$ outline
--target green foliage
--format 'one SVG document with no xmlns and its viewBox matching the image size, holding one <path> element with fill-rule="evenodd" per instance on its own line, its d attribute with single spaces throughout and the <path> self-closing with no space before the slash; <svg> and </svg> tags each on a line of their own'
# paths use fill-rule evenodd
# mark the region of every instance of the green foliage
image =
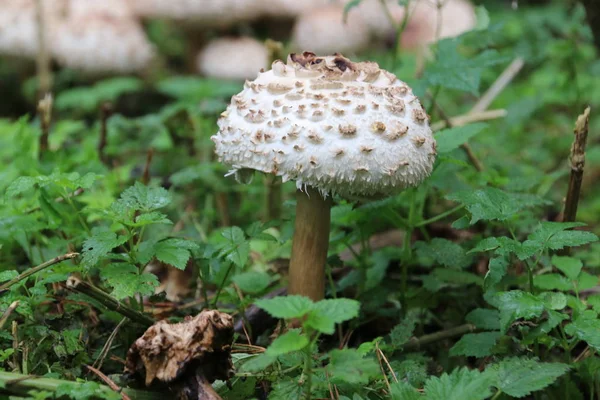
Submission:
<svg viewBox="0 0 600 400">
<path fill-rule="evenodd" d="M 554 382 L 571 368 L 567 365 L 559 363 L 542 363 L 535 359 L 521 358 L 513 357 L 515 358 L 508 358 L 491 367 L 491 369 L 495 376 L 494 386 L 511 396 L 518 398 L 524 397 L 533 392 L 543 389 Z"/>
<path fill-rule="evenodd" d="M 451 374 L 446 373 L 442 374 L 439 378 L 433 377 L 426 382 L 424 387 L 427 400 L 438 400 L 456 400 L 463 399 L 482 400 L 488 398 L 491 394 L 490 388 L 492 384 L 492 380 L 489 374 L 483 373 L 476 370 L 470 370 L 466 368 L 455 369 Z"/>
</svg>

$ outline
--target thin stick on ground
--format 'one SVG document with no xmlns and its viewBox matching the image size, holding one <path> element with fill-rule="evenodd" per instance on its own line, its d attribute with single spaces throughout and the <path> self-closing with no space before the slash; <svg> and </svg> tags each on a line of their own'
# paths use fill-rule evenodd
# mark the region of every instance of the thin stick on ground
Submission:
<svg viewBox="0 0 600 400">
<path fill-rule="evenodd" d="M 575 137 L 571 148 L 570 161 L 571 172 L 565 204 L 563 222 L 572 222 L 576 220 L 577 211 L 580 195 L 585 163 L 585 150 L 589 127 L 590 107 L 587 107 L 584 112 L 576 120 L 574 132 Z"/>
<path fill-rule="evenodd" d="M 104 361 L 117 334 L 120 329 L 128 320 L 127 318 L 123 318 L 117 325 L 114 329 L 109 336 L 98 357 L 94 362 L 92 366 L 98 369 L 101 369 Z"/>
<path fill-rule="evenodd" d="M 99 370 L 91 366 L 87 365 L 86 364 L 86 368 L 90 371 L 96 375 L 114 391 L 120 394 L 122 399 L 125 400 L 131 400 L 131 398 L 126 394 L 121 392 L 124 390 L 120 387 L 113 381 Z"/>
<path fill-rule="evenodd" d="M 520 57 L 513 60 L 510 65 L 506 68 L 496 80 L 488 89 L 472 108 L 470 114 L 483 112 L 488 109 L 488 108 L 496 97 L 502 92 L 521 70 L 524 65 L 524 60 Z"/>
<path fill-rule="evenodd" d="M 3 328 L 5 324 L 9 317 L 12 313 L 18 306 L 19 305 L 19 301 L 15 301 L 11 303 L 7 309 L 0 318 L 0 330 Z"/>
<path fill-rule="evenodd" d="M 488 121 L 505 117 L 507 115 L 507 111 L 503 109 L 494 109 L 496 110 L 491 110 L 474 113 L 469 112 L 468 114 L 461 115 L 448 118 L 452 126 L 455 127 L 463 126 L 471 123 Z M 442 120 L 432 124 L 431 127 L 434 132 L 446 128 L 448 121 Z"/>
<path fill-rule="evenodd" d="M 390 393 L 391 393 L 391 386 L 389 380 L 388 380 L 386 371 L 384 365 L 383 367 L 383 362 L 380 352 L 376 344 L 376 354 L 383 377 L 387 387 Z"/>
<path fill-rule="evenodd" d="M 384 353 L 381 350 L 378 345 L 378 343 L 376 343 L 376 351 L 379 352 L 380 355 L 382 359 L 386 365 L 390 372 L 396 384 L 398 381 L 397 377 L 388 360 Z"/>
<path fill-rule="evenodd" d="M 142 176 L 141 181 L 144 185 L 148 185 L 150 181 L 151 176 L 150 175 L 150 167 L 154 154 L 154 150 L 153 148 L 149 148 L 147 152 L 146 160 Z"/>
<path fill-rule="evenodd" d="M 46 262 L 35 267 L 31 268 L 5 283 L 0 286 L 0 290 L 4 290 L 9 288 L 15 284 L 38 272 L 39 272 L 51 266 L 59 263 L 66 260 L 72 259 L 80 255 L 77 253 L 68 253 L 63 255 L 56 257 Z"/>
<path fill-rule="evenodd" d="M 440 341 L 464 335 L 465 334 L 474 332 L 477 330 L 476 326 L 470 324 L 466 324 L 451 328 L 427 335 L 425 335 L 419 338 L 413 338 L 406 343 L 403 347 L 403 351 L 413 351 L 418 350 L 424 346 Z"/>
<path fill-rule="evenodd" d="M 87 283 L 75 276 L 70 276 L 67 281 L 66 286 L 70 289 L 84 294 L 96 300 L 109 309 L 116 312 L 145 327 L 148 327 L 154 324 L 154 319 L 147 315 L 135 310 L 127 305 L 119 301 L 102 290 Z"/>
<path fill-rule="evenodd" d="M 42 99 L 38 103 L 37 110 L 40 123 L 41 134 L 39 140 L 39 152 L 38 152 L 40 159 L 49 149 L 49 145 L 50 127 L 52 115 L 52 108 L 53 100 L 50 94 L 46 93 Z"/>
</svg>

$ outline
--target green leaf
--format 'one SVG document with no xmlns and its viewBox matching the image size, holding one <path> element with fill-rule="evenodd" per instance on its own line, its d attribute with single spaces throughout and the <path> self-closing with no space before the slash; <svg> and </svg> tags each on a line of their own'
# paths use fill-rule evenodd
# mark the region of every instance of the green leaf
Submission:
<svg viewBox="0 0 600 400">
<path fill-rule="evenodd" d="M 268 287 L 271 282 L 271 278 L 268 273 L 253 271 L 242 273 L 237 275 L 232 278 L 232 280 L 242 291 L 246 293 L 255 294 L 259 293 L 263 291 Z"/>
<path fill-rule="evenodd" d="M 159 284 L 157 276 L 153 274 L 146 273 L 140 274 L 135 266 L 127 263 L 114 263 L 100 269 L 100 275 L 107 284 L 113 288 L 111 295 L 119 300 L 139 295 L 145 296 L 154 294 L 156 288 Z"/>
<path fill-rule="evenodd" d="M 327 368 L 331 377 L 331 381 L 336 383 L 343 382 L 358 385 L 366 385 L 371 379 L 381 374 L 378 363 L 372 357 L 364 357 L 353 349 L 345 349 L 343 350 L 333 350 L 330 354 L 330 362 Z"/>
<path fill-rule="evenodd" d="M 545 290 L 553 290 L 568 291 L 572 289 L 573 285 L 565 276 L 557 274 L 550 273 L 548 274 L 538 275 L 534 276 L 534 286 L 540 289 Z"/>
<path fill-rule="evenodd" d="M 594 318 L 595 319 L 587 318 L 581 316 L 576 319 L 565 327 L 565 332 L 569 335 L 586 342 L 589 346 L 597 351 L 600 351 L 600 319 Z"/>
<path fill-rule="evenodd" d="M 312 310 L 314 303 L 309 299 L 305 297 L 297 295 L 292 295 L 288 296 L 280 296 L 269 299 L 259 299 L 254 304 L 276 318 L 283 319 L 289 319 L 302 317 Z"/>
<path fill-rule="evenodd" d="M 172 223 L 165 214 L 158 212 L 154 211 L 154 212 L 145 213 L 140 215 L 136 217 L 134 222 L 126 222 L 126 225 L 137 228 L 149 225 L 156 224 L 172 224 Z"/>
<path fill-rule="evenodd" d="M 266 351 L 266 354 L 273 357 L 284 354 L 301 350 L 309 345 L 309 339 L 304 335 L 300 334 L 299 330 L 291 330 L 286 333 L 276 338 L 271 344 Z"/>
<path fill-rule="evenodd" d="M 276 361 L 276 357 L 270 355 L 263 353 L 251 358 L 247 361 L 244 362 L 240 368 L 240 372 L 251 372 L 249 373 L 263 372 L 272 364 Z"/>
<path fill-rule="evenodd" d="M 391 385 L 391 400 L 418 400 L 422 399 L 421 394 L 412 386 L 410 384 L 403 381 L 399 381 Z"/>
<path fill-rule="evenodd" d="M 82 265 L 88 269 L 96 265 L 100 259 L 106 257 L 112 249 L 125 243 L 127 240 L 127 236 L 117 236 L 117 234 L 111 231 L 105 230 L 95 230 L 92 237 L 84 241 L 82 248 Z"/>
<path fill-rule="evenodd" d="M 493 354 L 492 350 L 498 339 L 503 335 L 499 332 L 483 332 L 479 333 L 465 334 L 449 351 L 450 356 L 464 356 L 482 358 Z"/>
<path fill-rule="evenodd" d="M 543 301 L 546 308 L 550 310 L 560 310 L 564 309 L 567 305 L 567 297 L 563 293 L 555 292 L 546 292 L 538 295 L 538 297 Z"/>
<path fill-rule="evenodd" d="M 583 265 L 582 261 L 576 258 L 564 256 L 558 256 L 554 255 L 551 260 L 553 265 L 567 276 L 570 280 L 575 281 L 578 277 L 582 269 Z"/>
<path fill-rule="evenodd" d="M 15 197 L 21 194 L 30 190 L 38 183 L 38 179 L 34 177 L 22 176 L 13 181 L 8 187 L 5 194 L 8 197 Z"/>
<path fill-rule="evenodd" d="M 471 311 L 465 318 L 467 322 L 471 323 L 480 329 L 491 330 L 496 330 L 500 329 L 500 316 L 498 310 L 477 308 Z"/>
<path fill-rule="evenodd" d="M 457 192 L 446 196 L 447 199 L 462 203 L 471 214 L 470 224 L 474 224 L 481 220 L 496 220 L 503 221 L 512 218 L 521 211 L 527 208 L 541 205 L 547 202 L 534 195 L 507 192 L 496 188 L 487 187 L 482 189 Z"/>
<path fill-rule="evenodd" d="M 576 227 L 580 227 L 586 224 L 571 222 L 555 222 L 545 221 L 540 223 L 539 227 L 533 232 L 523 244 L 523 246 L 535 249 L 535 252 L 542 251 L 547 249 L 554 250 L 559 250 L 565 247 L 570 247 L 579 246 L 597 241 L 598 237 L 591 232 L 583 231 L 567 230 Z"/>
<path fill-rule="evenodd" d="M 320 332 L 328 334 L 333 334 L 335 329 L 335 324 L 343 322 L 357 317 L 360 308 L 360 304 L 358 301 L 347 299 L 326 299 L 315 303 L 306 320 L 305 324 Z"/>
<path fill-rule="evenodd" d="M 478 6 L 475 8 L 476 18 L 477 22 L 474 30 L 480 31 L 484 31 L 487 30 L 490 24 L 490 19 L 489 14 L 485 6 L 480 5 L 482 6 Z"/>
<path fill-rule="evenodd" d="M 499 256 L 493 258 L 489 260 L 488 267 L 488 271 L 484 278 L 484 288 L 487 289 L 501 282 L 505 275 L 506 275 L 509 264 L 508 260 L 504 256 Z"/>
<path fill-rule="evenodd" d="M 127 189 L 121 194 L 120 199 L 123 202 L 132 210 L 138 210 L 146 212 L 150 212 L 164 207 L 171 203 L 172 198 L 169 192 L 165 189 L 161 187 L 149 187 L 137 181 L 135 184 Z"/>
<path fill-rule="evenodd" d="M 469 266 L 472 260 L 472 257 L 466 254 L 465 250 L 458 244 L 446 239 L 439 238 L 435 238 L 428 242 L 419 241 L 415 245 L 416 251 L 419 258 L 427 259 L 431 259 L 440 265 L 448 267 L 461 269 Z"/>
<path fill-rule="evenodd" d="M 250 252 L 250 243 L 246 239 L 245 235 L 242 229 L 238 227 L 231 227 L 226 229 L 222 232 L 222 236 L 227 240 L 225 246 L 221 249 L 220 256 L 224 256 L 238 267 L 243 267 L 247 262 Z"/>
<path fill-rule="evenodd" d="M 483 123 L 475 123 L 468 125 L 452 128 L 442 130 L 435 134 L 435 138 L 437 143 L 437 150 L 439 154 L 448 153 L 458 148 L 467 141 L 487 128 L 487 124 Z"/>
<path fill-rule="evenodd" d="M 419 319 L 419 314 L 416 312 L 408 312 L 404 320 L 395 326 L 390 333 L 391 342 L 394 348 L 399 348 L 407 342 L 408 342 L 413 335 L 416 325 Z"/>
<path fill-rule="evenodd" d="M 504 334 L 513 322 L 518 319 L 524 319 L 528 320 L 540 317 L 544 309 L 544 302 L 537 297 L 529 293 L 517 290 L 497 293 L 495 297 L 497 302 L 496 306 L 500 311 L 500 318 L 501 330 Z"/>
<path fill-rule="evenodd" d="M 559 363 L 543 363 L 535 359 L 513 357 L 504 360 L 490 367 L 496 377 L 494 385 L 507 394 L 513 397 L 521 398 L 526 396 L 533 392 L 546 388 L 564 374 L 571 368 L 568 365 Z"/>
<path fill-rule="evenodd" d="M 198 245 L 193 242 L 186 240 L 173 238 L 164 240 L 156 244 L 155 249 L 155 256 L 158 260 L 181 270 L 184 270 L 191 256 L 190 250 L 198 249 Z"/>
<path fill-rule="evenodd" d="M 445 373 L 438 377 L 432 377 L 427 380 L 424 387 L 427 400 L 483 400 L 491 395 L 490 387 L 493 382 L 489 374 L 482 373 L 477 370 L 470 370 L 466 368 L 459 369 L 454 369 L 451 374 Z"/>
<path fill-rule="evenodd" d="M 478 94 L 481 76 L 484 69 L 507 61 L 507 57 L 501 56 L 496 50 L 486 50 L 471 58 L 466 58 L 458 52 L 459 39 L 443 39 L 438 42 L 436 62 L 431 63 L 427 65 L 424 76 L 425 81 L 431 86 L 437 86 L 469 92 L 475 95 Z"/>
</svg>

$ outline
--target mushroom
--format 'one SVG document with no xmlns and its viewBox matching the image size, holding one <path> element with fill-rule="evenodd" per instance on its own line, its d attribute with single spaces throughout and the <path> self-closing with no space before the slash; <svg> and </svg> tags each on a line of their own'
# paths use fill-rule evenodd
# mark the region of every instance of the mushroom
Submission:
<svg viewBox="0 0 600 400">
<path fill-rule="evenodd" d="M 128 12 L 121 2 L 115 2 L 122 7 L 113 7 L 108 4 L 104 7 L 85 0 L 70 0 L 70 6 L 65 10 L 63 22 L 57 27 L 52 49 L 52 53 L 62 65 L 75 69 L 93 73 L 110 72 L 119 72 L 123 73 L 136 71 L 144 69 L 150 62 L 154 54 L 154 50 L 147 38 L 141 25 L 132 17 L 128 17 Z"/>
<path fill-rule="evenodd" d="M 267 68 L 269 55 L 266 46 L 261 42 L 255 39 L 249 37 L 237 38 L 226 37 L 217 39 L 210 42 L 200 53 L 197 57 L 197 68 L 199 72 L 208 77 L 223 79 L 232 79 L 242 80 L 255 78 L 259 70 Z"/>
<path fill-rule="evenodd" d="M 271 70 L 260 73 L 255 81 L 247 81 L 242 92 L 234 96 L 231 103 L 218 121 L 219 132 L 212 136 L 220 161 L 232 167 L 230 173 L 242 180 L 253 169 L 282 177 L 282 181 L 295 180 L 297 189 L 296 217 L 289 276 L 290 282 L 289 293 L 302 295 L 317 300 L 324 297 L 325 267 L 329 238 L 331 197 L 334 193 L 349 199 L 390 194 L 419 183 L 431 173 L 436 154 L 436 146 L 425 110 L 408 85 L 373 62 L 353 62 L 339 54 L 321 57 L 309 52 L 290 54 L 286 63 L 279 60 L 274 62 Z"/>
<path fill-rule="evenodd" d="M 0 12 L 0 53 L 20 57 L 33 58 L 37 55 L 39 46 L 38 28 L 36 18 L 36 8 L 34 0 L 16 0 L 7 2 L 2 5 L 2 12 Z M 47 30 L 44 35 L 45 40 L 48 44 L 50 41 L 51 32 L 55 25 L 57 15 L 55 7 L 51 7 L 49 0 L 45 0 L 40 3 L 43 8 Z"/>
<path fill-rule="evenodd" d="M 438 39 L 457 36 L 469 30 L 473 29 L 476 23 L 476 16 L 474 6 L 468 0 L 445 0 L 439 12 L 435 3 L 427 0 L 417 0 L 410 3 L 409 12 L 409 19 L 402 36 L 402 47 L 412 49 L 432 42 Z M 397 0 L 386 0 L 388 13 L 383 6 L 381 0 L 363 0 L 357 7 L 351 8 L 348 14 L 359 16 L 369 28 L 371 33 L 377 37 L 383 38 L 396 35 L 395 28 L 391 20 L 396 24 L 401 24 L 406 13 L 406 7 L 398 4 Z M 438 31 L 439 24 L 439 38 L 435 37 Z"/>
<path fill-rule="evenodd" d="M 360 51 L 368 46 L 370 37 L 369 27 L 364 22 L 360 15 L 356 13 L 349 14 L 347 19 L 344 23 L 343 18 L 344 11 L 342 5 L 333 5 L 326 7 L 311 9 L 299 16 L 294 26 L 292 40 L 295 48 L 312 48 L 315 53 L 323 53 L 328 54 L 337 51 L 346 53 Z"/>
<path fill-rule="evenodd" d="M 221 398 L 214 390 L 210 384 L 216 380 L 228 380 L 234 374 L 230 351 L 233 340 L 233 320 L 230 315 L 213 310 L 202 312 L 195 317 L 188 317 L 181 323 L 171 324 L 164 320 L 156 323 L 146 330 L 144 334 L 134 342 L 127 354 L 125 369 L 126 374 L 143 376 L 147 387 L 156 382 L 165 384 L 175 391 L 178 399 L 201 399 L 208 400 Z"/>
<path fill-rule="evenodd" d="M 301 1 L 293 0 L 269 0 L 264 2 L 263 7 L 265 15 L 277 17 L 296 17 L 302 13 L 307 11 L 313 9 L 331 4 L 332 0 L 305 0 Z"/>
</svg>

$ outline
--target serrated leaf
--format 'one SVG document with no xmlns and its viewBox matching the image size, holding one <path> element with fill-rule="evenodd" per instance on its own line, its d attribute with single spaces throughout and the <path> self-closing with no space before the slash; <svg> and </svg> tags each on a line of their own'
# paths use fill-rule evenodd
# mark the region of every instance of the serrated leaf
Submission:
<svg viewBox="0 0 600 400">
<path fill-rule="evenodd" d="M 165 189 L 161 187 L 153 187 L 147 186 L 137 181 L 134 185 L 128 188 L 121 194 L 120 199 L 128 208 L 145 212 L 150 212 L 167 206 L 172 200 L 171 194 Z"/>
<path fill-rule="evenodd" d="M 543 221 L 533 233 L 529 235 L 527 240 L 523 244 L 524 247 L 529 247 L 533 249 L 537 252 L 547 249 L 554 250 L 559 250 L 565 247 L 570 247 L 579 246 L 597 241 L 598 237 L 591 232 L 584 231 L 568 230 L 575 227 L 579 227 L 586 224 L 571 222 L 557 222 Z"/>
<path fill-rule="evenodd" d="M 172 223 L 165 214 L 159 212 L 153 211 L 155 212 L 144 213 L 136 217 L 134 222 L 126 222 L 125 224 L 129 226 L 138 228 L 141 227 L 154 224 L 172 224 Z"/>
<path fill-rule="evenodd" d="M 30 190 L 35 186 L 38 181 L 39 180 L 34 177 L 23 176 L 18 178 L 11 183 L 6 190 L 5 195 L 8 197 L 15 197 L 21 194 Z"/>
<path fill-rule="evenodd" d="M 135 266 L 125 263 L 114 263 L 102 268 L 100 272 L 101 277 L 109 286 L 113 288 L 111 295 L 119 300 L 139 295 L 145 296 L 154 294 L 155 289 L 159 284 L 157 276 L 153 274 L 146 273 L 140 274 Z"/>
<path fill-rule="evenodd" d="M 435 138 L 437 143 L 437 150 L 439 154 L 448 153 L 458 148 L 463 144 L 469 141 L 473 137 L 483 131 L 488 125 L 484 123 L 476 123 L 442 130 L 435 134 Z"/>
<path fill-rule="evenodd" d="M 409 312 L 406 316 L 403 321 L 402 321 L 394 327 L 390 333 L 391 342 L 393 347 L 400 348 L 404 344 L 409 341 L 412 336 L 418 321 L 418 314 Z"/>
<path fill-rule="evenodd" d="M 125 243 L 127 240 L 127 236 L 117 236 L 117 234 L 111 231 L 103 230 L 98 230 L 93 232 L 93 236 L 85 241 L 82 246 L 82 265 L 88 269 L 96 265 L 100 259 L 108 255 L 111 250 Z"/>
<path fill-rule="evenodd" d="M 573 281 L 577 280 L 578 277 L 581 272 L 583 265 L 582 261 L 576 258 L 564 256 L 558 256 L 554 255 L 551 260 L 553 265 L 558 269 L 565 274 L 566 277 Z"/>
<path fill-rule="evenodd" d="M 586 342 L 591 347 L 600 352 L 600 319 L 595 318 L 595 319 L 579 317 L 565 327 L 565 332 L 569 335 Z"/>
<path fill-rule="evenodd" d="M 292 352 L 298 351 L 303 349 L 309 344 L 309 340 L 306 336 L 301 334 L 298 330 L 291 330 L 276 338 L 266 350 L 266 354 L 273 357 Z"/>
<path fill-rule="evenodd" d="M 445 373 L 438 377 L 431 377 L 426 382 L 424 388 L 427 400 L 483 400 L 491 395 L 490 387 L 492 383 L 492 379 L 488 374 L 482 373 L 477 370 L 470 370 L 466 368 L 454 369 L 451 374 Z"/>
<path fill-rule="evenodd" d="M 461 269 L 466 267 L 471 264 L 472 259 L 460 245 L 449 240 L 440 238 L 435 238 L 428 242 L 419 241 L 415 245 L 417 254 L 420 258 L 427 259 L 431 259 L 438 264 L 448 267 Z"/>
<path fill-rule="evenodd" d="M 424 76 L 425 81 L 432 86 L 437 86 L 469 92 L 476 95 L 478 94 L 481 76 L 484 69 L 507 61 L 506 57 L 500 55 L 496 50 L 486 50 L 475 56 L 467 58 L 458 52 L 459 39 L 443 39 L 438 42 L 437 51 L 437 58 L 436 62 L 428 64 Z"/>
<path fill-rule="evenodd" d="M 534 286 L 540 289 L 545 290 L 553 290 L 568 291 L 572 289 L 573 285 L 565 276 L 557 274 L 550 273 L 548 274 L 538 275 L 534 276 Z"/>
<path fill-rule="evenodd" d="M 222 233 L 222 235 L 227 241 L 226 245 L 220 250 L 220 255 L 225 257 L 239 267 L 243 267 L 246 263 L 250 253 L 250 244 L 246 239 L 245 235 L 242 229 L 238 227 L 231 227 L 226 229 Z"/>
<path fill-rule="evenodd" d="M 484 288 L 487 289 L 501 282 L 505 275 L 506 275 L 509 264 L 506 258 L 501 256 L 493 258 L 489 260 L 488 267 L 488 271 L 484 278 Z"/>
<path fill-rule="evenodd" d="M 268 287 L 271 282 L 271 278 L 268 273 L 253 271 L 242 273 L 234 276 L 232 280 L 243 292 L 252 294 L 256 294 L 261 292 Z"/>
<path fill-rule="evenodd" d="M 495 188 L 487 187 L 482 189 L 457 192 L 446 196 L 447 199 L 462 203 L 471 214 L 470 224 L 474 224 L 481 220 L 496 220 L 503 221 L 514 217 L 514 215 L 527 208 L 545 204 L 545 201 L 536 196 L 525 194 L 508 192 Z"/>
<path fill-rule="evenodd" d="M 358 385 L 365 385 L 373 378 L 381 374 L 378 363 L 371 357 L 364 357 L 353 349 L 345 349 L 343 350 L 333 350 L 330 354 L 330 362 L 327 369 L 331 377 L 331 381 L 336 383 L 343 382 Z"/>
<path fill-rule="evenodd" d="M 502 361 L 490 367 L 496 377 L 495 386 L 508 395 L 519 398 L 525 397 L 531 393 L 545 388 L 554 382 L 561 376 L 565 374 L 570 368 L 568 365 L 559 363 L 543 363 L 534 359 L 513 357 Z"/>
<path fill-rule="evenodd" d="M 244 362 L 240 368 L 240 372 L 248 372 L 252 373 L 263 372 L 267 368 L 273 363 L 275 362 L 277 358 L 273 356 L 267 355 L 266 353 L 262 353 Z"/>
<path fill-rule="evenodd" d="M 439 280 L 443 282 L 455 284 L 462 285 L 474 284 L 482 286 L 484 281 L 483 278 L 477 275 L 470 272 L 446 268 L 438 268 L 433 271 L 433 275 Z"/>
<path fill-rule="evenodd" d="M 461 338 L 449 351 L 450 356 L 462 356 L 475 357 L 479 358 L 488 356 L 493 354 L 492 350 L 498 339 L 503 335 L 499 332 L 484 332 L 480 333 L 465 334 Z"/>
<path fill-rule="evenodd" d="M 500 318 L 501 330 L 504 334 L 513 322 L 518 319 L 524 319 L 528 320 L 540 317 L 544 309 L 544 302 L 535 296 L 529 293 L 517 290 L 512 290 L 514 291 L 502 292 L 495 295 L 497 303 L 496 305 L 500 312 Z"/>
<path fill-rule="evenodd" d="M 422 399 L 421 394 L 412 386 L 408 383 L 402 381 L 391 384 L 391 400 L 418 400 Z"/>
<path fill-rule="evenodd" d="M 154 249 L 156 258 L 160 261 L 179 269 L 184 270 L 191 256 L 190 250 L 199 248 L 196 243 L 187 240 L 173 238 L 164 240 L 156 244 Z"/>
<path fill-rule="evenodd" d="M 280 296 L 269 299 L 259 299 L 253 304 L 266 311 L 275 318 L 286 319 L 298 318 L 305 315 L 312 310 L 314 303 L 308 298 L 297 295 L 292 295 L 288 296 Z"/>
<path fill-rule="evenodd" d="M 543 301 L 546 308 L 550 310 L 560 310 L 564 309 L 567 305 L 567 300 L 566 296 L 562 293 L 556 292 L 547 292 L 537 295 Z"/>
<path fill-rule="evenodd" d="M 500 315 L 498 310 L 477 308 L 471 311 L 465 318 L 467 322 L 471 323 L 480 329 L 491 330 L 496 330 L 500 329 Z"/>
<path fill-rule="evenodd" d="M 360 304 L 358 301 L 347 299 L 326 299 L 315 303 L 305 322 L 306 325 L 320 332 L 328 334 L 333 334 L 335 329 L 335 324 L 340 323 L 355 318 L 358 314 L 360 308 Z"/>
</svg>

